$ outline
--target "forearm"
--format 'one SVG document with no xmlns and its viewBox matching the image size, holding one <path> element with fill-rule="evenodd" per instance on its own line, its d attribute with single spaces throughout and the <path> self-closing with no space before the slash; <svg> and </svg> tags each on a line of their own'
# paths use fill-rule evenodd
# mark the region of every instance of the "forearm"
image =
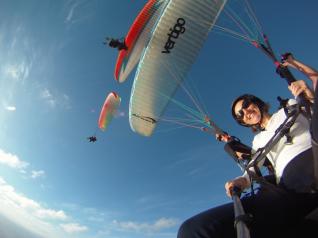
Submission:
<svg viewBox="0 0 318 238">
<path fill-rule="evenodd" d="M 294 59 L 292 62 L 290 62 L 291 65 L 304 74 L 311 80 L 313 84 L 313 88 L 316 89 L 316 87 L 318 79 L 318 72 L 313 68 L 307 65 L 306 65 L 299 61 Z"/>
<path fill-rule="evenodd" d="M 314 93 L 309 86 L 307 86 L 306 82 L 303 80 L 297 80 L 297 81 L 290 83 L 292 84 L 288 87 L 292 94 L 296 97 L 300 95 L 302 93 L 304 93 L 305 97 L 310 101 L 313 103 L 314 97 Z"/>
</svg>

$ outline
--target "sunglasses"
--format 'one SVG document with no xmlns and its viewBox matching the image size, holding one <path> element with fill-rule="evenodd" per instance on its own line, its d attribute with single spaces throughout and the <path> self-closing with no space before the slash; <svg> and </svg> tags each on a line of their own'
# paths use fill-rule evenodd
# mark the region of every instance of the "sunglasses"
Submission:
<svg viewBox="0 0 318 238">
<path fill-rule="evenodd" d="M 245 98 L 244 100 L 243 98 L 242 106 L 241 108 L 235 115 L 237 119 L 237 120 L 242 121 L 244 117 L 244 113 L 243 109 L 247 109 L 251 104 L 253 102 L 249 99 Z"/>
</svg>

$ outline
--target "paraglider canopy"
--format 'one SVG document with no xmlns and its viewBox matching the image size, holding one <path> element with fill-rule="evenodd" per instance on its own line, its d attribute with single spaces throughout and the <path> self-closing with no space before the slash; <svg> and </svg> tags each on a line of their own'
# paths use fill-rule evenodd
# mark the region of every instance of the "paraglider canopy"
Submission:
<svg viewBox="0 0 318 238">
<path fill-rule="evenodd" d="M 104 131 L 105 131 L 107 127 L 110 123 L 112 119 L 116 113 L 121 101 L 121 99 L 117 93 L 113 92 L 110 92 L 106 98 L 101 110 L 99 119 L 98 124 L 99 128 Z"/>
<path fill-rule="evenodd" d="M 125 43 L 128 49 L 120 50 L 119 52 L 116 63 L 114 75 L 115 79 L 119 82 L 124 82 L 135 67 L 139 61 L 143 51 L 147 45 L 154 27 L 162 13 L 163 9 L 167 6 L 168 1 L 162 0 L 148 0 L 148 1 L 139 13 L 134 21 L 125 37 Z"/>
<path fill-rule="evenodd" d="M 151 136 L 157 124 L 156 123 L 162 116 L 168 104 L 172 99 L 176 91 L 185 79 L 201 48 L 210 30 L 214 25 L 227 0 L 209 0 L 205 1 L 199 0 L 170 0 L 160 16 L 156 25 L 151 33 L 151 38 L 141 57 L 135 77 L 130 99 L 129 116 L 130 125 L 132 130 L 144 136 Z"/>
</svg>

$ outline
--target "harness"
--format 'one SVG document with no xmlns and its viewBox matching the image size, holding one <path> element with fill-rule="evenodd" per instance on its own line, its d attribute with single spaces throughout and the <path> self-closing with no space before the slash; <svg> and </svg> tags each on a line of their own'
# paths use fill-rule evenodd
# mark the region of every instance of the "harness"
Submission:
<svg viewBox="0 0 318 238">
<path fill-rule="evenodd" d="M 252 195 L 254 195 L 253 182 L 255 181 L 263 186 L 274 190 L 279 193 L 283 193 L 283 190 L 272 183 L 266 180 L 259 169 L 257 165 L 262 162 L 264 163 L 267 158 L 265 157 L 275 145 L 285 136 L 288 138 L 291 138 L 289 134 L 290 129 L 293 125 L 299 115 L 302 111 L 300 105 L 296 104 L 289 106 L 286 103 L 284 106 L 284 110 L 286 114 L 286 118 L 282 124 L 278 127 L 273 136 L 267 143 L 264 147 L 258 149 L 252 156 L 244 168 L 250 178 L 251 182 Z M 240 200 L 241 190 L 234 186 L 232 198 L 234 205 L 235 220 L 234 225 L 236 229 L 238 237 L 243 238 L 250 238 L 249 228 L 248 226 L 252 220 L 251 214 L 245 213 L 244 209 Z M 240 163 L 240 166 L 245 165 L 242 163 Z"/>
<path fill-rule="evenodd" d="M 264 147 L 260 148 L 253 154 L 251 159 L 247 165 L 246 164 L 245 170 L 248 174 L 252 181 L 254 180 L 259 181 L 262 176 L 258 176 L 259 172 L 255 172 L 251 171 L 251 167 L 255 171 L 259 171 L 257 166 L 259 163 L 263 163 L 266 158 L 266 156 L 272 149 L 285 135 L 286 139 L 286 142 L 284 143 L 288 144 L 292 143 L 292 138 L 289 133 L 291 128 L 295 122 L 300 113 L 302 113 L 301 107 L 297 104 L 293 104 L 295 105 L 285 106 L 284 109 L 286 116 L 286 118 L 282 124 L 276 129 L 275 133 L 272 137 L 266 144 Z"/>
</svg>

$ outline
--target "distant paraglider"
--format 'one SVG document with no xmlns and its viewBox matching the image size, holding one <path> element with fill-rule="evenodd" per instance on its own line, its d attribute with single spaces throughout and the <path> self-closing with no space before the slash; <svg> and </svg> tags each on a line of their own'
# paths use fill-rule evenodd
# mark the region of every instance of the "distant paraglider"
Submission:
<svg viewBox="0 0 318 238">
<path fill-rule="evenodd" d="M 148 1 L 139 13 L 134 21 L 125 37 L 125 43 L 128 48 L 127 50 L 120 50 L 117 58 L 114 75 L 115 79 L 120 83 L 124 82 L 136 66 L 140 59 L 145 48 L 146 48 L 149 41 L 154 27 L 158 21 L 163 11 L 166 7 L 169 1 L 163 0 L 148 0 Z"/>
<path fill-rule="evenodd" d="M 108 47 L 117 48 L 119 51 L 124 50 L 128 50 L 128 48 L 125 42 L 125 39 L 123 38 L 119 39 L 111 38 L 107 37 L 105 41 L 103 42 L 104 44 L 110 46 Z"/>
<path fill-rule="evenodd" d="M 95 136 L 91 136 L 86 138 L 90 141 L 88 142 L 91 142 L 93 143 L 97 141 L 97 137 Z"/>
<path fill-rule="evenodd" d="M 99 119 L 98 123 L 98 127 L 103 131 L 105 131 L 110 123 L 112 119 L 116 114 L 121 101 L 121 99 L 117 93 L 113 92 L 110 92 L 106 98 L 101 110 Z"/>
<path fill-rule="evenodd" d="M 98 123 L 98 128 L 104 132 L 110 123 L 113 117 L 117 115 L 117 110 L 120 104 L 121 100 L 117 93 L 113 92 L 112 92 L 107 95 L 107 96 L 105 100 L 101 109 L 99 118 Z M 87 137 L 88 142 L 89 142 L 93 143 L 97 141 L 97 128 L 95 132 L 92 136 Z"/>
</svg>

